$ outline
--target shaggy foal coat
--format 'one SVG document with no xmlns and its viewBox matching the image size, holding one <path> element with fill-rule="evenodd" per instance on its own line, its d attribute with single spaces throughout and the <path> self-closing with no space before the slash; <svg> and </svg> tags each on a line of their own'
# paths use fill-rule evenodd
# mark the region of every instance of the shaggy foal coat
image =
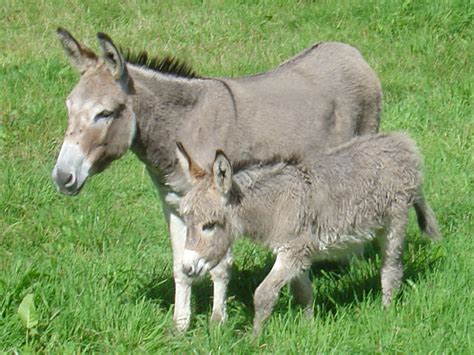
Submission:
<svg viewBox="0 0 474 355">
<path fill-rule="evenodd" d="M 409 207 L 414 205 L 421 230 L 434 239 L 440 237 L 434 214 L 424 201 L 422 194 L 421 158 L 412 140 L 402 133 L 362 136 L 316 157 L 259 163 L 250 163 L 233 169 L 224 152 L 217 151 L 211 175 L 198 167 L 186 153 L 182 145 L 178 145 L 184 170 L 188 171 L 193 188 L 183 199 L 181 208 L 188 230 L 182 269 L 190 276 L 197 276 L 216 265 L 237 237 L 244 234 L 273 250 L 278 256 L 270 273 L 258 287 L 254 297 L 255 306 L 254 335 L 259 334 L 263 323 L 271 314 L 280 290 L 285 284 L 290 283 L 298 301 L 304 305 L 307 313 L 311 315 L 312 297 L 311 285 L 306 272 L 314 260 L 333 259 L 346 255 L 362 244 L 378 236 L 382 239 L 383 261 L 381 273 L 383 305 L 387 307 L 400 285 L 402 274 L 402 254 Z"/>
</svg>

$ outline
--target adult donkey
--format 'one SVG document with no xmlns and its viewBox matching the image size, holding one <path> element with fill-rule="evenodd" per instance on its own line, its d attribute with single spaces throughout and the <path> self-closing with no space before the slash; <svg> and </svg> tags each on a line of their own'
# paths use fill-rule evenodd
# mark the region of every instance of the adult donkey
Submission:
<svg viewBox="0 0 474 355">
<path fill-rule="evenodd" d="M 269 72 L 242 78 L 199 78 L 186 66 L 172 58 L 149 60 L 144 54 L 123 56 L 108 36 L 101 32 L 97 36 L 103 54 L 99 56 L 76 40 L 65 30 L 59 27 L 57 34 L 72 64 L 81 74 L 80 80 L 66 100 L 69 116 L 68 127 L 52 176 L 60 192 L 70 195 L 78 194 L 88 177 L 103 170 L 114 160 L 120 157 L 130 148 L 145 165 L 159 192 L 169 229 L 173 253 L 173 269 L 176 289 L 175 298 L 174 321 L 179 330 L 187 329 L 190 322 L 191 279 L 182 271 L 182 257 L 186 234 L 186 227 L 176 208 L 178 200 L 190 187 L 177 159 L 175 146 L 177 141 L 185 141 L 196 162 L 203 167 L 212 165 L 216 149 L 223 149 L 231 160 L 254 159 L 266 159 L 276 154 L 285 155 L 310 150 L 320 150 L 327 146 L 333 146 L 356 135 L 376 132 L 378 128 L 382 94 L 380 84 L 375 74 L 355 48 L 341 43 L 318 43 Z M 227 285 L 230 279 L 231 251 L 210 273 L 214 284 L 212 320 L 223 321 L 226 316 L 225 302 Z"/>
</svg>

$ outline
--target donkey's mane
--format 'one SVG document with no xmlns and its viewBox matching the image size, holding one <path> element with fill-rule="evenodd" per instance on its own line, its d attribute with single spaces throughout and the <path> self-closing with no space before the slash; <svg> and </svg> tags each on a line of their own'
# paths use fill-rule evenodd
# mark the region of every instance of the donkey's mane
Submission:
<svg viewBox="0 0 474 355">
<path fill-rule="evenodd" d="M 270 167 L 281 163 L 287 165 L 294 166 L 298 164 L 302 161 L 301 157 L 297 155 L 292 155 L 288 157 L 283 157 L 279 155 L 277 155 L 265 160 L 251 159 L 238 161 L 232 164 L 234 173 L 244 170 L 252 168 L 259 168 Z"/>
<path fill-rule="evenodd" d="M 120 51 L 124 57 L 125 60 L 129 63 L 165 74 L 173 75 L 178 77 L 189 78 L 199 78 L 199 77 L 189 64 L 173 56 L 160 57 L 154 56 L 149 56 L 146 51 L 135 52 L 128 49 L 124 49 L 120 48 Z"/>
</svg>

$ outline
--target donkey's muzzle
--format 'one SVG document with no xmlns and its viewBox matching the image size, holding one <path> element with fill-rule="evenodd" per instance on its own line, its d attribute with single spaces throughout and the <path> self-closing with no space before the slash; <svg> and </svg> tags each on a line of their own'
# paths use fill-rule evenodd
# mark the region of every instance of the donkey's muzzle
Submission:
<svg viewBox="0 0 474 355">
<path fill-rule="evenodd" d="M 56 181 L 59 185 L 66 186 L 70 186 L 75 183 L 74 182 L 75 178 L 73 173 L 66 172 L 61 170 L 57 170 L 57 176 Z"/>
<path fill-rule="evenodd" d="M 90 168 L 90 164 L 78 144 L 74 144 L 70 142 L 65 141 L 62 146 L 55 166 L 52 173 L 52 177 L 59 192 L 68 195 L 75 195 L 79 193 L 89 174 Z"/>
<path fill-rule="evenodd" d="M 55 167 L 53 171 L 52 177 L 55 183 L 58 190 L 62 193 L 68 195 L 74 195 L 78 194 L 82 186 L 78 186 L 76 174 L 73 172 L 69 172 L 56 167 Z"/>
</svg>

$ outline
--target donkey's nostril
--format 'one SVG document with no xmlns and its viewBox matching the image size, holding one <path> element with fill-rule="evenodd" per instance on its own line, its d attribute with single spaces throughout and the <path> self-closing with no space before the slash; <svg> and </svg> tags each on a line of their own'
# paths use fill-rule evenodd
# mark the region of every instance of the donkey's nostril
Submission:
<svg viewBox="0 0 474 355">
<path fill-rule="evenodd" d="M 75 182 L 75 174 L 58 169 L 56 173 L 56 180 L 58 184 L 67 187 L 71 187 Z"/>
<path fill-rule="evenodd" d="M 69 179 L 66 181 L 64 186 L 66 187 L 70 187 L 74 185 L 76 181 L 75 175 L 74 173 L 70 173 L 69 175 Z"/>
</svg>

